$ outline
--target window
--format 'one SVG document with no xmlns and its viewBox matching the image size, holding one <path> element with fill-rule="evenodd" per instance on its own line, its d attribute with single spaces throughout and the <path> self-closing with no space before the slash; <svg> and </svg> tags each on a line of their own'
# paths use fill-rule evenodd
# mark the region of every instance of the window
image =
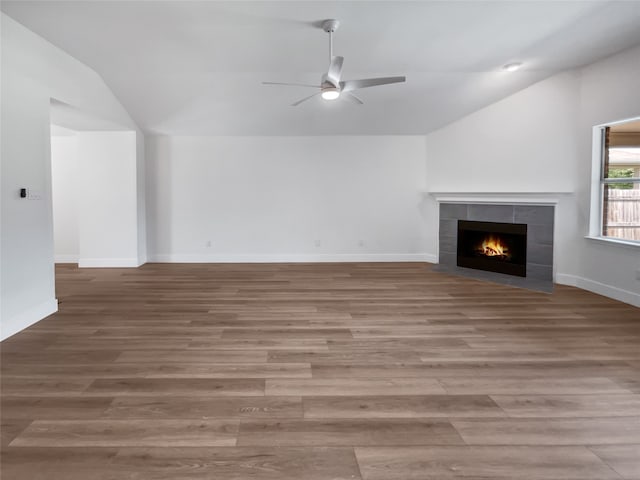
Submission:
<svg viewBox="0 0 640 480">
<path fill-rule="evenodd" d="M 640 243 L 640 120 L 633 121 L 606 126 L 601 128 L 602 140 L 600 177 L 601 205 L 601 236 Z"/>
</svg>

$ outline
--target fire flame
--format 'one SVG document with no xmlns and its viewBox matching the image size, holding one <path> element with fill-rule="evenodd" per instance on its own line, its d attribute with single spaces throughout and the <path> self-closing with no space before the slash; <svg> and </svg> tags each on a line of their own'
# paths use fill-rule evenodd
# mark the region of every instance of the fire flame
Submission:
<svg viewBox="0 0 640 480">
<path fill-rule="evenodd" d="M 500 238 L 496 236 L 490 235 L 484 239 L 481 245 L 478 249 L 479 253 L 489 257 L 499 256 L 509 258 L 510 256 L 508 246 L 503 243 Z"/>
</svg>

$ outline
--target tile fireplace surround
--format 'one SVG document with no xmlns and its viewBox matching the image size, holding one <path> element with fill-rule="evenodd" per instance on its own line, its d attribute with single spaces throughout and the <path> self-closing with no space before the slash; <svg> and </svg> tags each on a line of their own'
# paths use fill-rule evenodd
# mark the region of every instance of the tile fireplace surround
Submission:
<svg viewBox="0 0 640 480">
<path fill-rule="evenodd" d="M 443 272 L 457 274 L 483 280 L 546 292 L 551 292 L 553 288 L 553 251 L 555 206 L 551 205 L 530 204 L 526 203 L 508 204 L 504 203 L 496 204 L 478 202 L 468 203 L 441 203 L 439 205 L 439 264 L 435 269 Z M 527 224 L 527 249 L 526 278 L 460 267 L 456 266 L 458 220 L 465 220 Z"/>
</svg>

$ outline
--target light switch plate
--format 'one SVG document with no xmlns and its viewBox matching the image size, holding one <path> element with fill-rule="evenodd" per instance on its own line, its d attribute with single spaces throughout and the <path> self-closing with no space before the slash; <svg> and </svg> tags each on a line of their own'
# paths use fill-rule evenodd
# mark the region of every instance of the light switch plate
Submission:
<svg viewBox="0 0 640 480">
<path fill-rule="evenodd" d="M 42 200 L 43 196 L 41 191 L 38 191 L 29 189 L 27 195 L 27 199 L 30 200 Z"/>
</svg>

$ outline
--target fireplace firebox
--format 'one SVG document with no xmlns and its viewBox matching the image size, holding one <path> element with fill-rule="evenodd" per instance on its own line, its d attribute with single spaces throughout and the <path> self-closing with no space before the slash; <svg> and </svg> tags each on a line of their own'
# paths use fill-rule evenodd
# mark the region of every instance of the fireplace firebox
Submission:
<svg viewBox="0 0 640 480">
<path fill-rule="evenodd" d="M 457 255 L 457 266 L 519 276 L 526 277 L 527 224 L 485 222 L 458 220 Z"/>
</svg>

